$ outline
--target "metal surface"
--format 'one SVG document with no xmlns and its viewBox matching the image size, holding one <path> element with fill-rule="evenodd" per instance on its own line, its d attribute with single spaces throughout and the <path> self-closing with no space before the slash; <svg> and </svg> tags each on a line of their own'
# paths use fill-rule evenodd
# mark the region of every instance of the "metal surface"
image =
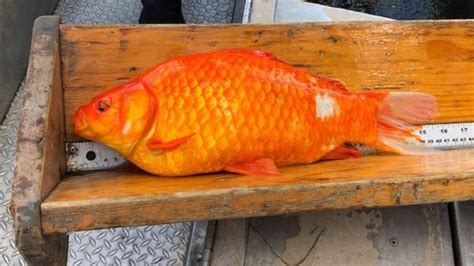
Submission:
<svg viewBox="0 0 474 266">
<path fill-rule="evenodd" d="M 207 245 L 209 240 L 208 236 L 212 235 L 213 230 L 208 230 L 210 226 L 212 229 L 215 225 L 215 221 L 199 221 L 197 222 L 193 222 L 189 239 L 187 245 L 186 256 L 184 262 L 185 265 L 201 265 L 207 263 L 209 260 L 208 252 L 209 248 Z"/>
<path fill-rule="evenodd" d="M 188 23 L 230 23 L 232 20 L 234 8 L 234 4 L 235 0 L 202 0 L 198 1 L 192 0 L 182 0 L 182 8 L 183 16 L 187 24 Z"/>
<path fill-rule="evenodd" d="M 20 88 L 11 105 L 5 119 L 0 127 L 0 265 L 27 265 L 19 253 L 15 246 L 15 237 L 12 217 L 9 208 L 11 197 L 12 181 L 14 164 L 14 160 L 16 152 L 17 133 L 19 125 L 21 112 L 21 107 L 23 95 L 23 87 Z"/>
<path fill-rule="evenodd" d="M 140 0 L 106 0 L 102 1 L 90 0 L 61 0 L 58 4 L 55 14 L 60 16 L 62 20 L 62 23 L 71 24 L 103 24 L 126 23 L 134 24 L 138 23 L 138 19 L 141 11 L 142 6 Z"/>
<path fill-rule="evenodd" d="M 242 19 L 242 23 L 245 24 L 249 23 L 250 22 L 250 18 L 252 3 L 253 0 L 246 0 L 244 5 Z"/>
<path fill-rule="evenodd" d="M 126 162 L 126 160 L 114 151 L 105 147 L 100 144 L 92 142 L 78 142 L 74 143 L 66 143 L 67 161 L 67 171 L 70 172 L 80 171 L 97 170 L 107 169 L 115 167 L 120 165 Z"/>
<path fill-rule="evenodd" d="M 138 19 L 141 11 L 142 5 L 139 0 L 109 0 L 105 1 L 85 0 L 61 0 L 54 14 L 60 15 L 64 23 L 79 24 L 103 24 L 126 23 L 134 24 L 138 23 Z M 182 0 L 182 10 L 186 23 L 231 23 L 234 9 L 234 0 L 203 0 L 199 1 L 187 0 Z"/>
<path fill-rule="evenodd" d="M 69 235 L 68 265 L 119 265 L 123 264 L 130 265 L 183 265 L 187 243 L 189 238 L 191 223 L 176 223 L 170 224 L 150 226 L 114 228 L 99 230 L 76 232 Z"/>
<path fill-rule="evenodd" d="M 249 2 L 249 5 L 251 0 L 235 0 L 234 9 L 233 7 L 232 23 L 246 23 L 247 20 L 246 16 L 248 13 L 245 12 L 249 10 L 247 7 L 247 6 Z"/>
<path fill-rule="evenodd" d="M 371 209 L 360 211 L 338 211 L 298 214 L 300 215 L 256 218 L 250 219 L 245 265 L 418 265 L 454 265 L 447 205 L 443 204 L 402 207 L 379 209 Z"/>
<path fill-rule="evenodd" d="M 451 206 L 451 215 L 453 230 L 453 239 L 454 245 L 456 249 L 456 259 L 457 265 L 464 266 L 469 266 L 474 265 L 474 201 L 466 201 L 464 202 L 458 202 L 450 204 Z"/>
</svg>

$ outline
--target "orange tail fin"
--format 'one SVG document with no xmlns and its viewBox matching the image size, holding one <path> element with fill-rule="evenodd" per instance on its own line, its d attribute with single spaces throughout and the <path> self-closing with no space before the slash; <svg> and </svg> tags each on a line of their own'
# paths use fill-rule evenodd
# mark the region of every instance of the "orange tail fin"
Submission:
<svg viewBox="0 0 474 266">
<path fill-rule="evenodd" d="M 434 96 L 427 94 L 415 92 L 391 92 L 384 96 L 379 103 L 376 120 L 377 118 L 378 141 L 374 146 L 379 149 L 386 151 L 395 152 L 401 154 L 423 154 L 435 152 L 427 147 L 420 142 L 420 138 L 412 133 L 418 126 L 432 119 L 437 112 L 437 104 Z"/>
</svg>

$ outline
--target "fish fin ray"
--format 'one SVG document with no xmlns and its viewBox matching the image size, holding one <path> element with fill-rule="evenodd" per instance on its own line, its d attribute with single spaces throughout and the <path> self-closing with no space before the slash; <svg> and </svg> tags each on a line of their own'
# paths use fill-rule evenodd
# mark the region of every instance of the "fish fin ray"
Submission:
<svg viewBox="0 0 474 266">
<path fill-rule="evenodd" d="M 321 160 L 336 160 L 341 159 L 356 158 L 361 156 L 361 152 L 358 150 L 354 148 L 350 148 L 345 146 L 340 146 L 333 150 L 328 153 L 321 158 Z"/>
<path fill-rule="evenodd" d="M 153 138 L 148 140 L 146 145 L 149 149 L 154 150 L 170 151 L 174 150 L 178 148 L 185 143 L 193 136 L 196 134 L 192 132 L 192 134 L 166 142 L 163 142 L 159 140 L 153 139 Z"/>
<path fill-rule="evenodd" d="M 432 119 L 437 114 L 437 105 L 435 97 L 428 94 L 416 92 L 391 92 L 382 98 L 378 106 L 377 119 L 378 141 L 373 146 L 381 150 L 402 154 L 419 155 L 437 153 L 434 149 L 426 146 L 421 142 L 421 138 L 412 132 L 417 129 L 423 124 Z"/>
<path fill-rule="evenodd" d="M 229 172 L 238 173 L 245 175 L 277 176 L 281 175 L 272 159 L 264 158 L 259 159 L 255 159 L 250 161 L 240 162 L 230 165 L 224 167 L 224 170 Z"/>
</svg>

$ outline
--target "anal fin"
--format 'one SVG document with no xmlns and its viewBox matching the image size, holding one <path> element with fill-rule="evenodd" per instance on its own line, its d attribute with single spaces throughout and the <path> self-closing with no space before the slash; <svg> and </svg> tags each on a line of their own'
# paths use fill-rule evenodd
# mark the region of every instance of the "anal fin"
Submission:
<svg viewBox="0 0 474 266">
<path fill-rule="evenodd" d="M 336 160 L 341 159 L 356 158 L 361 156 L 361 154 L 359 150 L 353 148 L 349 148 L 344 146 L 340 146 L 330 152 L 322 157 L 321 160 Z"/>
<path fill-rule="evenodd" d="M 264 158 L 258 159 L 249 161 L 241 162 L 227 166 L 223 169 L 229 172 L 238 173 L 246 175 L 277 176 L 281 175 L 272 159 Z"/>
</svg>

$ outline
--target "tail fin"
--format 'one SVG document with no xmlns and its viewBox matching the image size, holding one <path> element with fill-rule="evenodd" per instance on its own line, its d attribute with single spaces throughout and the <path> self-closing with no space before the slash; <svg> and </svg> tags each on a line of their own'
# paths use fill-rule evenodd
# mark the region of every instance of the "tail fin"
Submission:
<svg viewBox="0 0 474 266">
<path fill-rule="evenodd" d="M 423 154 L 435 152 L 427 147 L 420 142 L 420 137 L 412 133 L 418 126 L 432 119 L 437 112 L 437 104 L 434 96 L 427 94 L 415 92 L 390 92 L 381 100 L 378 107 L 377 118 L 378 141 L 375 147 L 381 150 L 395 152 L 401 154 Z"/>
</svg>

